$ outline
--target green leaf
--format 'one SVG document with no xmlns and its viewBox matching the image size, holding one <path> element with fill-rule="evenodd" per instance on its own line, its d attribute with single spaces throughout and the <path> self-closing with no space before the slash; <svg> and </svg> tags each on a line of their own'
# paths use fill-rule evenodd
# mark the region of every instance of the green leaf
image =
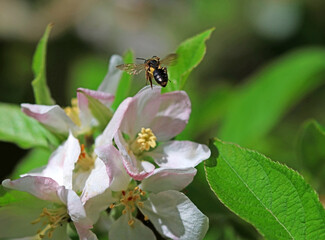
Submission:
<svg viewBox="0 0 325 240">
<path fill-rule="evenodd" d="M 132 76 L 125 72 L 123 72 L 115 95 L 115 99 L 112 105 L 113 110 L 114 109 L 118 109 L 117 108 L 122 101 L 129 96 L 130 93 L 131 81 Z M 129 50 L 124 54 L 123 61 L 125 63 L 133 63 L 134 54 L 133 53 L 131 50 Z"/>
<path fill-rule="evenodd" d="M 207 179 L 211 188 L 220 200 L 231 210 L 242 218 L 255 226 L 266 239 L 325 239 L 325 212 L 315 192 L 304 180 L 298 173 L 287 167 L 271 160 L 257 152 L 242 148 L 237 145 L 223 142 L 216 139 L 214 144 L 218 150 L 217 165 L 214 167 L 205 167 Z"/>
<path fill-rule="evenodd" d="M 100 85 L 104 78 L 107 72 L 107 61 L 99 57 L 94 56 L 90 55 L 78 57 L 69 69 L 68 87 L 66 89 L 67 96 L 71 98 L 76 96 L 76 89 L 81 88 L 93 89 L 97 89 Z"/>
<path fill-rule="evenodd" d="M 280 59 L 267 66 L 258 73 L 250 78 L 248 83 L 233 94 L 231 103 L 229 104 L 227 113 L 225 115 L 224 123 L 218 131 L 217 136 L 223 139 L 241 144 L 251 145 L 255 143 L 262 137 L 269 132 L 287 111 L 306 95 L 322 83 L 325 70 L 325 50 L 322 48 L 311 48 L 307 49 L 303 49 L 289 53 Z"/>
<path fill-rule="evenodd" d="M 180 45 L 176 51 L 176 53 L 178 56 L 176 64 L 168 68 L 168 73 L 170 81 L 171 81 L 163 91 L 164 92 L 179 90 L 183 89 L 185 85 L 187 79 L 192 70 L 201 62 L 204 56 L 206 51 L 206 47 L 205 42 L 209 39 L 211 34 L 214 30 L 214 27 L 204 32 L 193 37 L 188 39 L 182 43 Z"/>
<path fill-rule="evenodd" d="M 88 100 L 89 108 L 93 116 L 97 119 L 99 123 L 99 127 L 102 129 L 107 125 L 109 121 L 112 117 L 113 116 L 113 112 L 102 103 L 98 100 L 88 95 L 84 92 L 81 90 L 77 90 L 77 92 L 79 92 L 83 94 L 87 99 Z"/>
<path fill-rule="evenodd" d="M 33 199 L 36 197 L 31 196 L 29 193 L 20 191 L 10 190 L 6 189 L 1 184 L 0 187 L 2 192 L 3 190 L 4 194 L 0 196 L 0 208 L 6 206 L 6 205 L 18 202 L 25 201 L 28 199 Z"/>
<path fill-rule="evenodd" d="M 0 140 L 14 143 L 23 148 L 42 147 L 59 146 L 59 140 L 51 133 L 46 129 L 38 122 L 36 120 L 25 115 L 18 106 L 10 104 L 0 103 Z"/>
<path fill-rule="evenodd" d="M 51 155 L 51 151 L 47 149 L 41 148 L 37 148 L 30 150 L 30 152 L 16 165 L 15 169 L 12 174 L 11 177 L 13 179 L 19 178 L 20 175 L 23 174 L 30 172 L 30 171 L 41 167 L 47 164 L 50 156 Z"/>
<path fill-rule="evenodd" d="M 318 191 L 324 193 L 325 189 L 325 136 L 325 128 L 318 123 L 317 121 L 313 120 L 308 120 L 304 125 L 299 137 L 297 148 L 298 158 L 303 170 L 305 171 L 307 170 L 312 177 L 311 181 Z"/>
<path fill-rule="evenodd" d="M 32 66 L 35 78 L 32 82 L 32 87 L 33 87 L 36 104 L 51 105 L 55 103 L 51 96 L 50 91 L 47 85 L 46 78 L 46 59 L 47 43 L 49 36 L 51 30 L 53 26 L 53 24 L 49 24 L 47 27 L 43 36 L 39 42 L 36 49 L 33 60 L 33 66 Z"/>
</svg>

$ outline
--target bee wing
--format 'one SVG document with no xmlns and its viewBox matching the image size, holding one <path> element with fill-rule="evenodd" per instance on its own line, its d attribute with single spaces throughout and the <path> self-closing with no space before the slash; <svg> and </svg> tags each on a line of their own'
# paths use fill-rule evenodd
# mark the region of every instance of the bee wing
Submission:
<svg viewBox="0 0 325 240">
<path fill-rule="evenodd" d="M 177 54 L 173 53 L 168 55 L 165 58 L 160 61 L 161 64 L 166 65 L 172 65 L 176 63 L 177 58 Z"/>
<path fill-rule="evenodd" d="M 145 66 L 145 64 L 120 64 L 122 65 L 118 65 L 115 67 L 121 70 L 125 71 L 129 74 L 133 75 L 138 74 L 143 70 L 144 70 Z"/>
</svg>

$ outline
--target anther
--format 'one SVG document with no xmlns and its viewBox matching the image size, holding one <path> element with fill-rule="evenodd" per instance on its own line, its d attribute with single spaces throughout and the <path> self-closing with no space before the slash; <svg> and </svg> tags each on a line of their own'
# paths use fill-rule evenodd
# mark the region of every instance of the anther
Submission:
<svg viewBox="0 0 325 240">
<path fill-rule="evenodd" d="M 130 226 L 133 226 L 134 222 L 135 222 L 134 219 L 130 219 L 128 222 L 129 227 Z"/>
</svg>

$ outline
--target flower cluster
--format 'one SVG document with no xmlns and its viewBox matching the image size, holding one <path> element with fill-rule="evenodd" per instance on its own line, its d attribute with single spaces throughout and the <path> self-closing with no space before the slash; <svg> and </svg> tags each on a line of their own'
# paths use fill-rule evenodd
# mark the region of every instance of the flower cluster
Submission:
<svg viewBox="0 0 325 240">
<path fill-rule="evenodd" d="M 208 218 L 181 192 L 193 179 L 196 173 L 195 166 L 210 156 L 210 151 L 207 146 L 193 142 L 172 140 L 186 127 L 191 111 L 190 99 L 184 91 L 178 91 L 161 94 L 161 87 L 154 86 L 153 88 L 145 87 L 133 97 L 126 98 L 119 106 L 103 132 L 93 142 L 85 140 L 86 132 L 89 139 L 89 132 L 97 123 L 89 107 L 87 95 L 99 101 L 108 108 L 114 99 L 111 94 L 79 88 L 77 97 L 79 102 L 73 102 L 72 106 L 63 110 L 58 106 L 47 106 L 22 104 L 22 111 L 54 131 L 67 134 L 68 138 L 51 156 L 46 166 L 23 175 L 17 180 L 4 180 L 1 184 L 7 188 L 28 192 L 36 197 L 33 204 L 27 201 L 22 204 L 13 204 L 0 209 L 0 238 L 49 239 L 69 239 L 68 231 L 74 228 L 81 239 L 98 239 L 92 229 L 95 224 L 100 222 L 102 226 L 106 226 L 110 240 L 137 239 L 156 239 L 157 234 L 169 239 L 202 239 L 208 228 Z M 155 233 L 151 230 L 155 227 Z"/>
</svg>

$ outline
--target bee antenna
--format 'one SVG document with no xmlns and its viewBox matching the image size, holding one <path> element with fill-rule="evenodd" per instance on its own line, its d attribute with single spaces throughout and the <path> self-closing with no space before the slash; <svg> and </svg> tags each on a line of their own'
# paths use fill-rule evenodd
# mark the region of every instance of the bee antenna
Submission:
<svg viewBox="0 0 325 240">
<path fill-rule="evenodd" d="M 135 58 L 141 60 L 147 60 L 144 58 Z"/>
</svg>

